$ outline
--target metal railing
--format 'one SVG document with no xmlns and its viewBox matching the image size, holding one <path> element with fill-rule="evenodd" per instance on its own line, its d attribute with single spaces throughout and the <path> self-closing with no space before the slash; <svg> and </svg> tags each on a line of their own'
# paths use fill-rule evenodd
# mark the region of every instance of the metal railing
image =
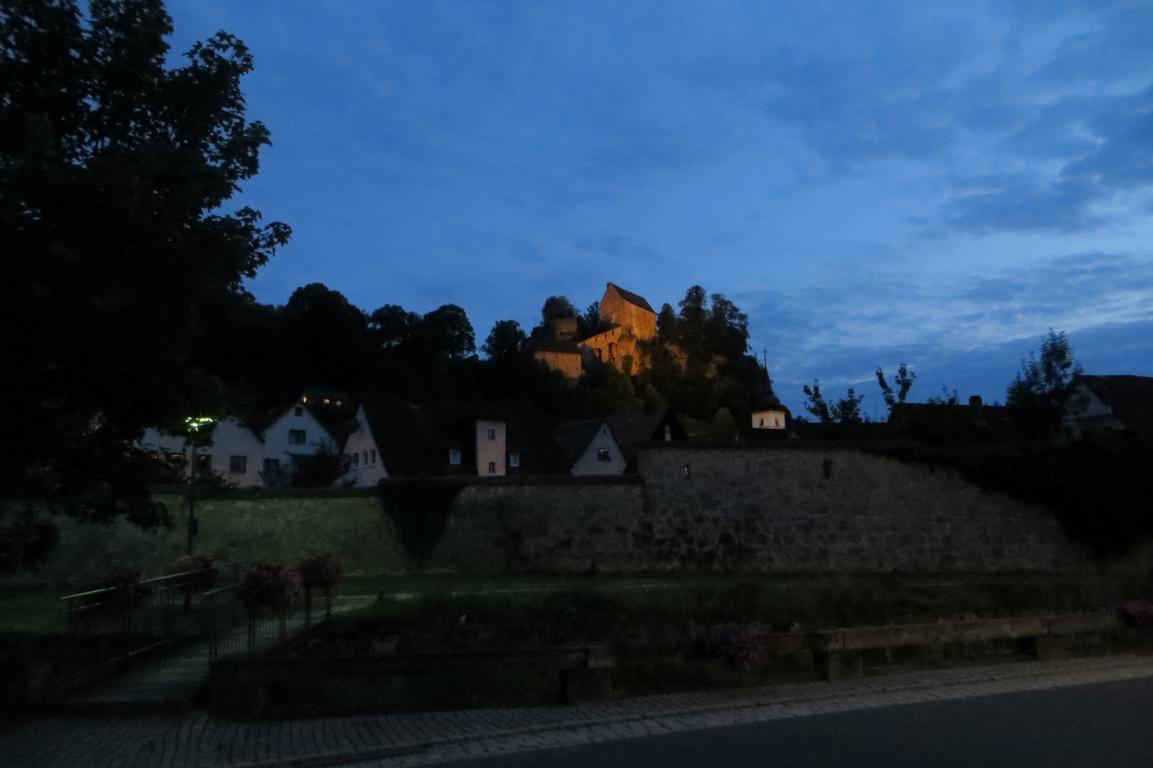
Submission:
<svg viewBox="0 0 1153 768">
<path fill-rule="evenodd" d="M 198 616 L 196 596 L 220 581 L 230 581 L 234 587 L 239 574 L 238 565 L 226 565 L 190 571 L 143 580 L 129 581 L 119 585 L 67 595 L 59 598 L 65 614 L 66 627 L 71 634 L 89 634 L 136 633 L 165 636 L 199 634 L 203 620 Z"/>
</svg>

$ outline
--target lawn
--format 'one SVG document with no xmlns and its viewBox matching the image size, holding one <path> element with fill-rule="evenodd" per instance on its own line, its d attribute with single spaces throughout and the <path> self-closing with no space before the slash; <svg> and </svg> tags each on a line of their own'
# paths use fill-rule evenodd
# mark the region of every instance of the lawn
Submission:
<svg viewBox="0 0 1153 768">
<path fill-rule="evenodd" d="M 63 608 L 56 600 L 63 594 L 58 588 L 44 587 L 10 587 L 0 589 L 0 631 L 45 632 L 62 631 L 65 625 Z"/>
</svg>

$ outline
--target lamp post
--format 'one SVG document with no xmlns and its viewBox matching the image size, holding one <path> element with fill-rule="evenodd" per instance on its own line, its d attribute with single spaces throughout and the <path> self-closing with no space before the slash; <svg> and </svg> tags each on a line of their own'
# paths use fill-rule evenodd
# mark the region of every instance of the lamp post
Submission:
<svg viewBox="0 0 1153 768">
<path fill-rule="evenodd" d="M 215 419 L 211 417 L 186 417 L 185 422 L 188 446 L 190 450 L 190 462 L 187 501 L 188 516 L 187 521 L 187 537 L 186 554 L 191 556 L 193 549 L 193 541 L 198 531 L 198 522 L 195 516 L 195 481 L 198 469 L 197 449 L 202 429 L 215 427 Z"/>
</svg>

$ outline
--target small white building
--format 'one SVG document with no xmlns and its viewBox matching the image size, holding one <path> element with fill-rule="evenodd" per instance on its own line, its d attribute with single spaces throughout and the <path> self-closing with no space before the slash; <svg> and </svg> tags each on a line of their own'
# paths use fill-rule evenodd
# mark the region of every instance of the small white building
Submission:
<svg viewBox="0 0 1153 768">
<path fill-rule="evenodd" d="M 621 447 L 607 421 L 600 419 L 582 421 L 560 424 L 554 431 L 554 438 L 561 455 L 571 474 L 575 476 L 600 475 L 622 475 L 627 467 L 627 460 Z"/>
<path fill-rule="evenodd" d="M 476 463 L 476 472 L 479 477 L 500 476 L 506 475 L 507 426 L 504 421 L 477 419 L 475 429 Z"/>
<path fill-rule="evenodd" d="M 259 486 L 263 484 L 261 473 L 265 456 L 265 444 L 257 434 L 233 416 L 216 421 L 209 436 L 210 444 L 196 448 L 197 464 L 201 475 L 215 474 L 231 485 L 242 487 Z M 191 452 L 183 436 L 165 433 L 153 428 L 148 428 L 138 444 L 143 450 L 180 460 L 187 466 L 191 460 Z"/>
<path fill-rule="evenodd" d="M 751 427 L 755 430 L 785 430 L 787 426 L 787 413 L 782 409 L 762 409 L 751 412 Z"/>
<path fill-rule="evenodd" d="M 289 407 L 264 430 L 263 437 L 265 448 L 262 470 L 266 485 L 275 485 L 274 477 L 291 473 L 295 456 L 312 456 L 325 451 L 336 453 L 340 451 L 340 441 L 330 432 L 304 403 L 303 399 Z"/>
<path fill-rule="evenodd" d="M 355 417 L 355 422 L 345 441 L 344 453 L 348 466 L 344 479 L 355 487 L 374 487 L 380 480 L 388 477 L 373 424 L 364 403 L 358 407 Z M 377 421 L 377 428 L 382 425 Z"/>
</svg>

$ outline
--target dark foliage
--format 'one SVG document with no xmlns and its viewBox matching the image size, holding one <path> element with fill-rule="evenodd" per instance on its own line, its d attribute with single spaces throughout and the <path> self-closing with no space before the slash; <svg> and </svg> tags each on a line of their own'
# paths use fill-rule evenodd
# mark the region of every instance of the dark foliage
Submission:
<svg viewBox="0 0 1153 768">
<path fill-rule="evenodd" d="M 946 446 L 896 445 L 877 450 L 901 459 L 953 468 L 987 490 L 1004 493 L 1020 500 L 1041 504 L 1055 510 L 1065 531 L 1100 557 L 1124 555 L 1153 534 L 1153 437 L 1138 435 L 1108 434 L 1060 445 L 1030 443 L 1000 446 Z"/>
<path fill-rule="evenodd" d="M 144 426 L 169 424 L 208 406 L 217 389 L 190 364 L 193 347 L 205 324 L 205 314 L 240 293 L 240 279 L 252 275 L 289 236 L 284 224 L 261 225 L 259 212 L 248 208 L 223 214 L 222 207 L 257 170 L 259 152 L 270 136 L 262 123 L 247 120 L 239 80 L 252 69 L 252 57 L 242 42 L 223 31 L 191 48 L 182 67 L 165 66 L 171 22 L 160 0 L 107 0 L 81 5 L 65 0 L 6 3 L 0 18 L 0 253 L 5 254 L 5 278 L 0 284 L 0 386 L 7 415 L 0 439 L 0 503 L 19 504 L 32 500 L 61 512 L 103 521 L 124 513 L 139 523 L 160 519 L 145 490 L 148 478 L 131 446 Z M 18 530 L 2 534 L 9 543 L 28 538 Z"/>
<path fill-rule="evenodd" d="M 328 595 L 339 583 L 343 568 L 337 557 L 331 552 L 311 554 L 303 558 L 297 565 L 303 587 L 308 592 L 319 590 Z"/>
<path fill-rule="evenodd" d="M 236 596 L 249 611 L 264 608 L 285 609 L 302 593 L 300 576 L 296 569 L 286 564 L 259 562 L 254 564 L 242 575 Z"/>
<path fill-rule="evenodd" d="M 408 553 L 423 567 L 441 539 L 455 500 L 463 488 L 462 484 L 441 480 L 384 481 L 378 486 L 383 507 L 396 526 L 398 537 Z"/>
</svg>

